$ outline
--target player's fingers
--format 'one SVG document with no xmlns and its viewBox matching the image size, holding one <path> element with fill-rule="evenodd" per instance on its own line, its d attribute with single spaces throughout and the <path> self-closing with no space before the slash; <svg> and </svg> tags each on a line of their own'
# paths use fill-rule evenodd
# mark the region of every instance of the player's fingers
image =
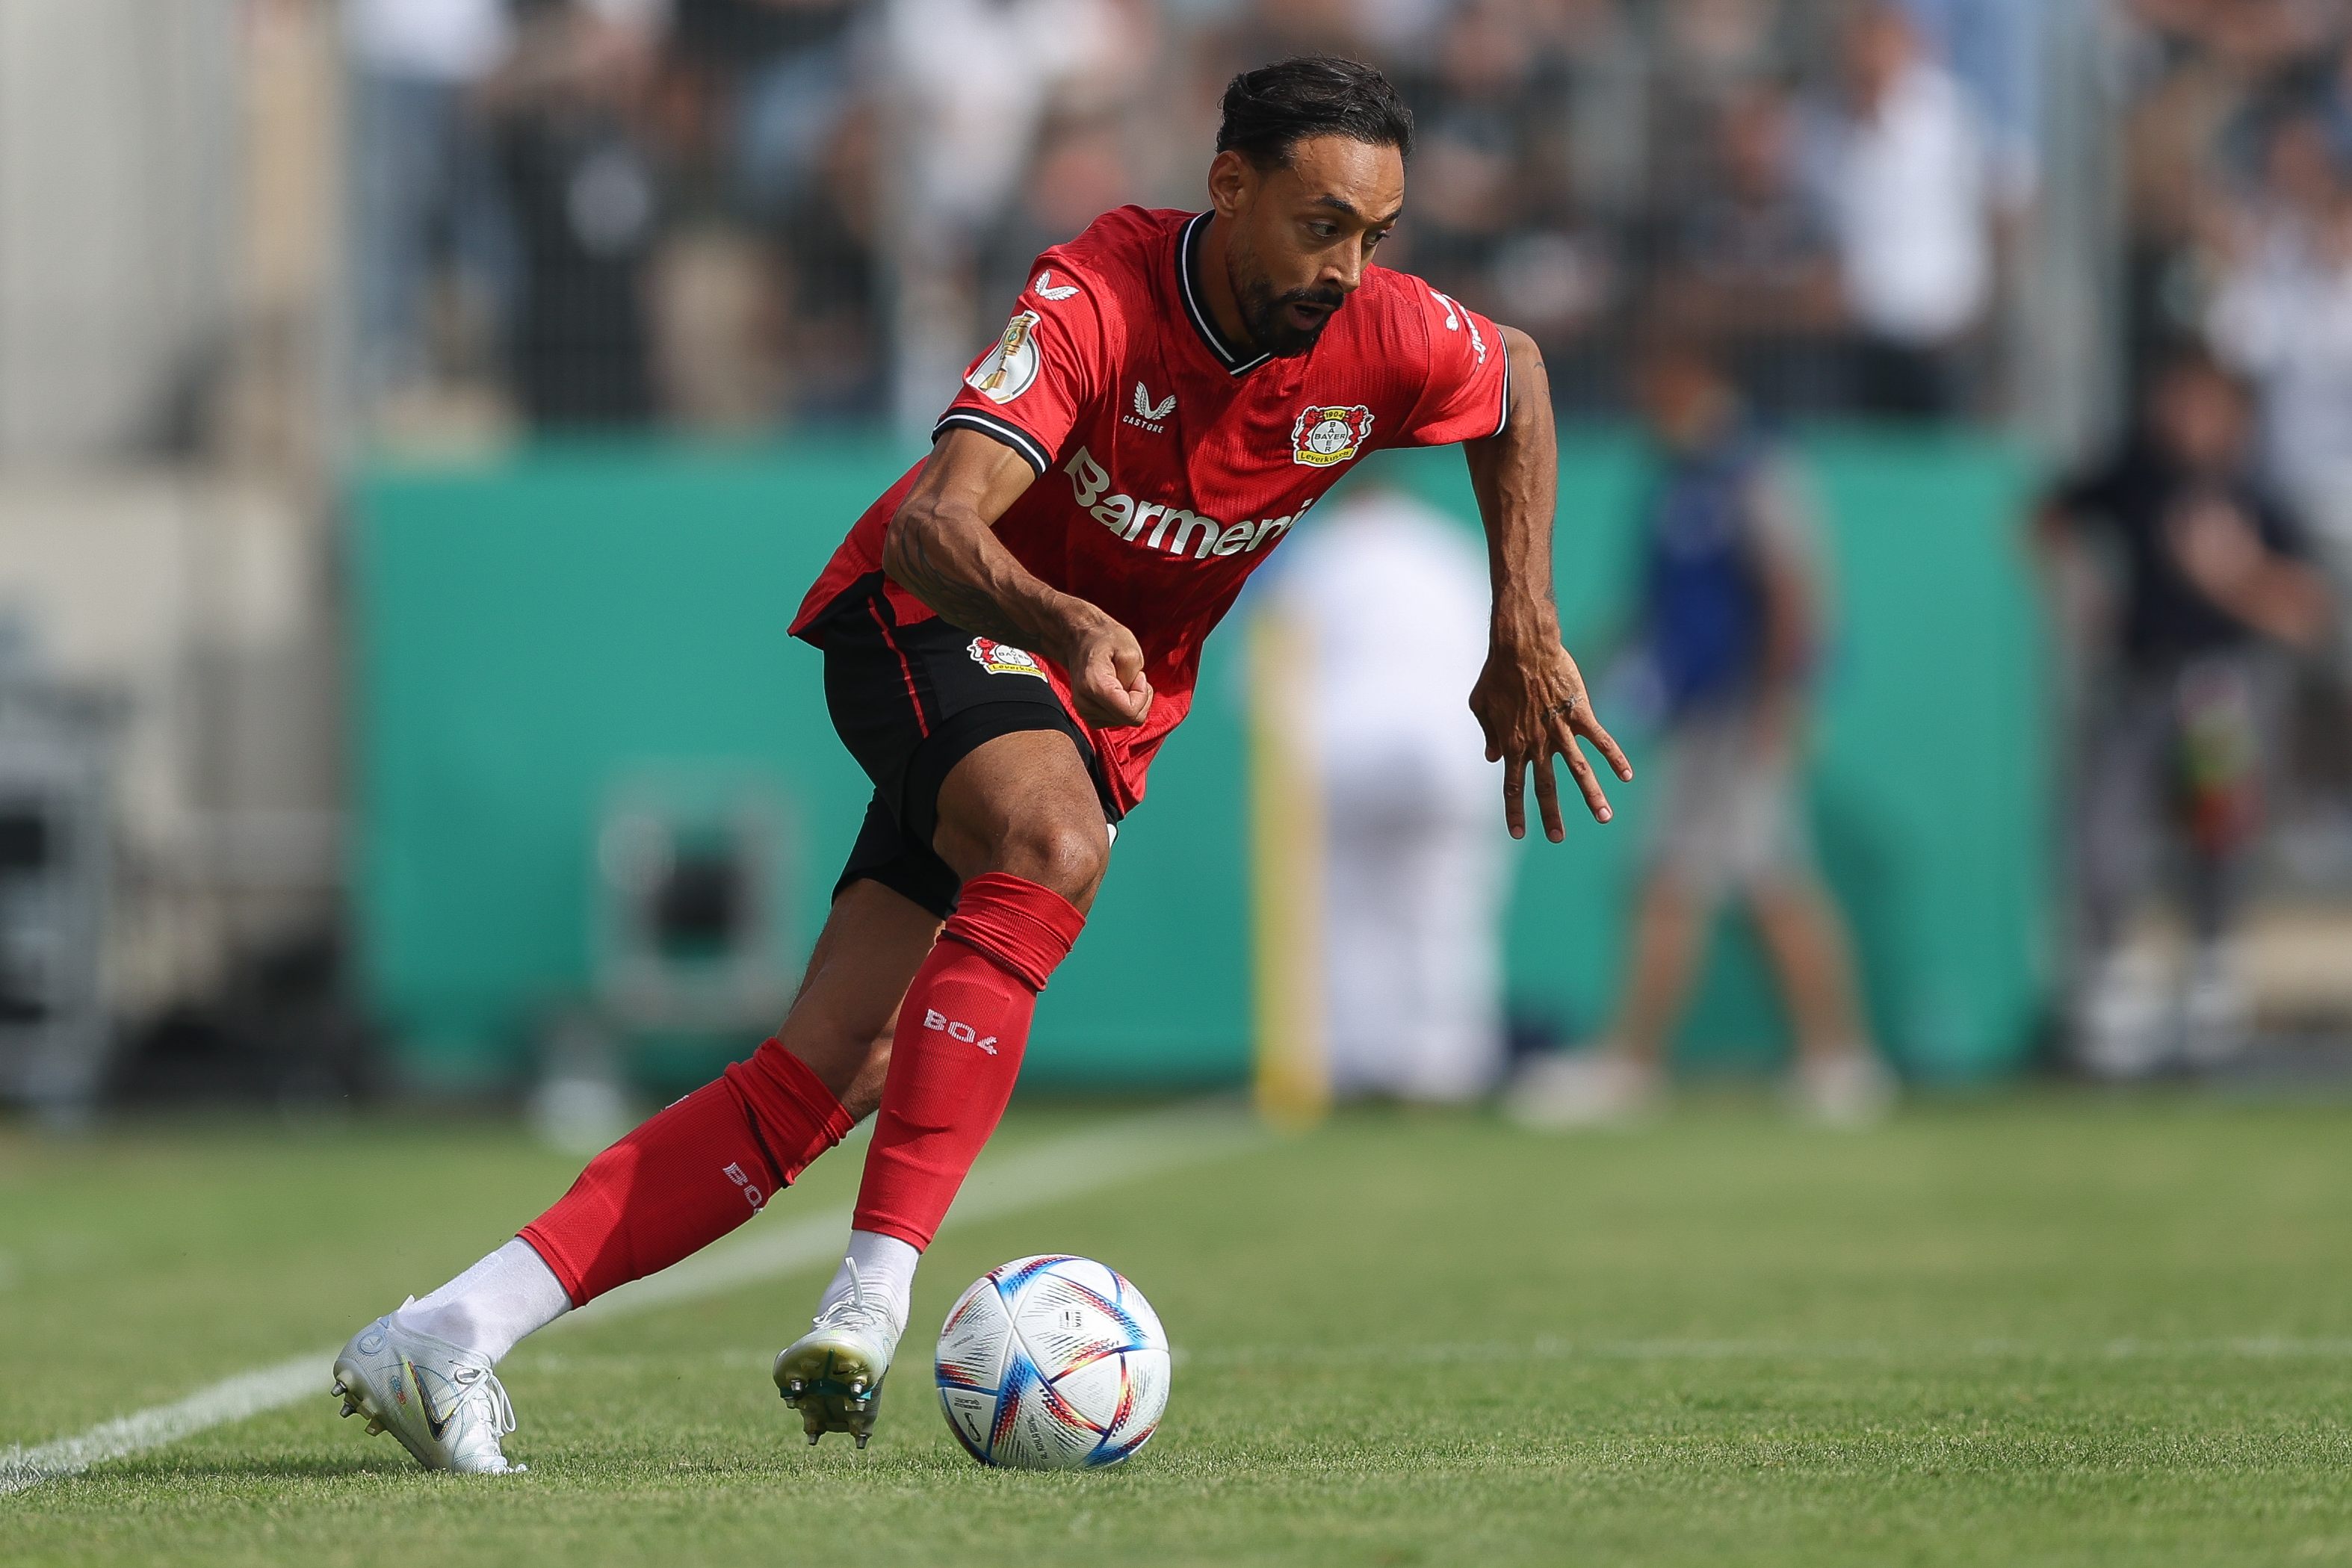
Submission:
<svg viewBox="0 0 2352 1568">
<path fill-rule="evenodd" d="M 1485 742 L 1485 759 L 1490 763 L 1500 760 L 1505 753 L 1498 738 L 1495 726 L 1490 723 L 1478 700 L 1478 694 L 1475 692 L 1466 705 L 1480 727 Z"/>
<path fill-rule="evenodd" d="M 1503 791 L 1507 831 L 1514 840 L 1524 839 L 1526 831 L 1526 825 L 1523 796 L 1524 785 L 1523 770 L 1526 765 L 1523 758 L 1513 756 L 1504 758 L 1505 768 Z"/>
<path fill-rule="evenodd" d="M 1550 748 L 1547 747 L 1538 753 L 1534 765 L 1536 791 L 1547 838 L 1556 844 L 1565 839 L 1565 828 L 1559 806 L 1557 780 L 1552 767 Z"/>
<path fill-rule="evenodd" d="M 1098 684 L 1090 683 L 1073 690 L 1074 705 L 1081 719 L 1089 724 L 1104 727 L 1118 727 L 1129 722 L 1124 701 Z"/>
<path fill-rule="evenodd" d="M 1632 767 L 1618 744 L 1591 714 L 1591 706 L 1587 704 L 1579 709 L 1580 716 L 1570 725 L 1574 733 L 1582 735 L 1597 747 L 1621 780 L 1631 781 L 1633 776 Z"/>
<path fill-rule="evenodd" d="M 1569 767 L 1571 776 L 1595 821 L 1608 822 L 1614 812 L 1606 799 L 1597 774 L 1578 746 L 1574 735 L 1564 737 L 1559 751 Z"/>
<path fill-rule="evenodd" d="M 1105 654 L 1089 661 L 1085 685 L 1097 712 L 1090 716 L 1094 722 L 1108 727 L 1126 727 L 1139 724 L 1150 705 L 1149 686 L 1139 670 L 1130 680 L 1123 677 L 1115 656 Z"/>
</svg>

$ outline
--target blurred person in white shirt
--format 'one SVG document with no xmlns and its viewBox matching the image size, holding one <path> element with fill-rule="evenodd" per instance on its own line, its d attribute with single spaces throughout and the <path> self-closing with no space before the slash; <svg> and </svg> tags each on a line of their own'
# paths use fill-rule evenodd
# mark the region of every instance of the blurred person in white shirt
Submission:
<svg viewBox="0 0 2352 1568">
<path fill-rule="evenodd" d="M 897 421 L 909 434 L 927 434 L 979 342 L 978 258 L 985 236 L 1012 209 L 1048 117 L 1056 111 L 1080 118 L 1129 106 L 1153 63 L 1157 11 L 1143 0 L 885 0 L 878 10 L 877 55 L 890 196 L 879 204 L 893 316 L 893 398 Z"/>
<path fill-rule="evenodd" d="M 1326 837 L 1325 962 L 1328 1060 L 1334 1093 L 1443 1103 L 1466 1101 L 1492 1089 L 1503 1061 L 1498 933 L 1507 888 L 1503 842 L 1492 820 L 1493 777 L 1481 728 L 1464 700 L 1485 666 L 1489 623 L 1487 564 L 1476 540 L 1442 514 L 1392 488 L 1360 488 L 1320 515 L 1320 526 L 1290 542 L 1274 595 L 1276 612 L 1300 634 L 1311 676 L 1309 748 L 1319 780 Z"/>
<path fill-rule="evenodd" d="M 471 290 L 472 301 L 495 333 L 514 284 L 514 242 L 499 191 L 493 152 L 472 97 L 507 58 L 513 41 L 505 0 L 345 0 L 344 36 L 350 71 L 347 134 L 358 390 L 364 405 L 420 388 L 434 373 L 427 316 L 436 272 L 445 264 L 455 267 Z"/>
<path fill-rule="evenodd" d="M 2317 557 L 2330 569 L 2340 595 L 2352 593 L 2352 182 L 2324 113 L 2315 108 L 2292 112 L 2272 128 L 2264 142 L 2259 194 L 2226 229 L 2224 275 L 2208 321 L 2216 352 L 2255 383 L 2260 398 L 2262 462 L 2265 476 L 2307 523 Z M 2352 671 L 2352 646 L 2338 651 L 2345 667 Z"/>
<path fill-rule="evenodd" d="M 1807 120 L 1806 161 L 1811 183 L 1838 243 L 1845 305 L 1856 333 L 1847 396 L 1858 412 L 1895 417 L 1934 418 L 1957 413 L 1964 402 L 1957 350 L 1987 314 L 1995 284 L 1995 218 L 2030 194 L 2026 165 L 1999 159 L 1980 117 L 1959 81 L 1928 56 L 1916 25 L 1903 7 L 1887 0 L 1867 0 L 1850 16 L 1842 35 L 1838 90 L 1815 100 Z"/>
</svg>

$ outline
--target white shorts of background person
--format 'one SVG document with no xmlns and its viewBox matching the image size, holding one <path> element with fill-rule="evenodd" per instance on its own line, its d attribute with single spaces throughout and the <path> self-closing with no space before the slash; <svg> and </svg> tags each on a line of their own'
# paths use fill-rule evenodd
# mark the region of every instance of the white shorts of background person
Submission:
<svg viewBox="0 0 2352 1568">
<path fill-rule="evenodd" d="M 1665 789 L 1652 824 L 1648 855 L 1651 874 L 1671 876 L 1692 902 L 1710 911 L 1728 895 L 1749 893 L 1793 879 L 1815 877 L 1812 846 L 1800 807 L 1796 778 L 1786 748 L 1759 745 L 1759 718 L 1750 707 L 1740 706 L 1677 719 L 1661 736 Z"/>
<path fill-rule="evenodd" d="M 1334 1093 L 1442 1102 L 1469 1101 L 1494 1087 L 1503 1062 L 1498 945 L 1505 883 L 1503 838 L 1494 819 L 1492 779 L 1444 733 L 1419 746 L 1401 737 L 1378 748 L 1330 758 L 1324 794 L 1327 839 L 1326 963 L 1328 1053 Z"/>
</svg>

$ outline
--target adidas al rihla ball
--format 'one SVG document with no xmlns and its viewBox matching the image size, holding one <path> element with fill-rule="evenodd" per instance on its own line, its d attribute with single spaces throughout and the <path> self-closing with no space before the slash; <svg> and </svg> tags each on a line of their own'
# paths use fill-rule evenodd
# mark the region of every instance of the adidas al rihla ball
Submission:
<svg viewBox="0 0 2352 1568">
<path fill-rule="evenodd" d="M 1136 1454 L 1152 1436 L 1166 1407 L 1171 1375 L 1169 1342 L 1149 1301 L 1118 1272 L 1095 1260 L 1066 1255 L 1040 1255 L 1007 1262 L 971 1284 L 956 1301 L 941 1330 L 934 1369 L 947 1424 L 968 1451 L 985 1465 L 1035 1469 L 1081 1469 L 1114 1465 Z"/>
</svg>

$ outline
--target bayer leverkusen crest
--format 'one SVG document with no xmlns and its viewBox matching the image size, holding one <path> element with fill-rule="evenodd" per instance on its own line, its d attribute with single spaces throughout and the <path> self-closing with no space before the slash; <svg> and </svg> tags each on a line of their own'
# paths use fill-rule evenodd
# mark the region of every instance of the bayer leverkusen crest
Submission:
<svg viewBox="0 0 2352 1568">
<path fill-rule="evenodd" d="M 1045 679 L 1045 672 L 1028 652 L 982 637 L 975 637 L 968 646 L 970 656 L 990 674 L 1025 674 Z"/>
<path fill-rule="evenodd" d="M 1369 440 L 1374 421 L 1371 412 L 1366 405 L 1308 407 L 1298 415 L 1292 435 L 1292 457 L 1296 464 L 1319 467 L 1331 466 L 1355 457 Z"/>
</svg>

